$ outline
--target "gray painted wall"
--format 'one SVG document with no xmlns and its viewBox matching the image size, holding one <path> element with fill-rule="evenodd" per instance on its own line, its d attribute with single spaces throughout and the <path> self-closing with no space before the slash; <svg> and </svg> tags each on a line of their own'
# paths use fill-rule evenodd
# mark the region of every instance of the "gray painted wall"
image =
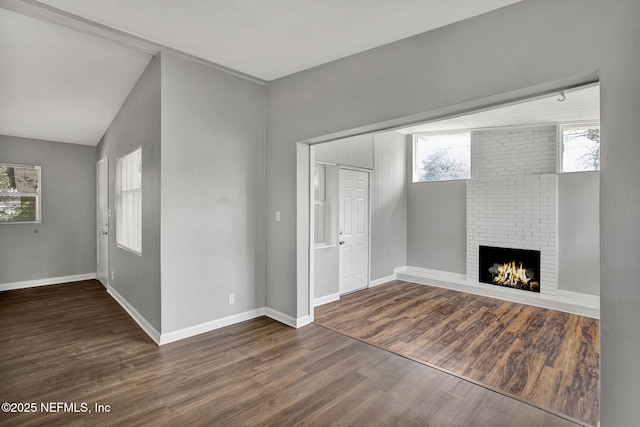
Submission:
<svg viewBox="0 0 640 427">
<path fill-rule="evenodd" d="M 296 259 L 296 142 L 351 129 L 358 133 L 370 125 L 413 115 L 434 118 L 448 112 L 481 106 L 589 80 L 597 73 L 601 83 L 601 121 L 603 140 L 600 191 L 601 247 L 602 419 L 604 427 L 634 425 L 640 417 L 640 407 L 634 403 L 635 389 L 640 380 L 634 356 L 640 352 L 640 337 L 636 331 L 640 316 L 637 306 L 640 299 L 640 238 L 640 196 L 638 192 L 640 151 L 638 136 L 640 132 L 640 80 L 637 76 L 640 69 L 640 27 L 636 19 L 640 14 L 640 3 L 635 0 L 604 2 L 597 0 L 526 0 L 477 17 L 355 55 L 271 82 L 268 87 L 267 112 L 267 214 L 279 209 L 291 219 L 280 224 L 267 223 L 267 305 L 291 315 L 304 313 L 304 307 L 296 305 L 296 296 L 308 286 L 303 280 L 297 282 L 297 268 L 306 265 L 303 253 Z"/>
<path fill-rule="evenodd" d="M 110 208 L 109 241 L 109 271 L 113 273 L 113 279 L 109 276 L 109 286 L 117 292 L 143 316 L 157 331 L 161 333 L 161 290 L 160 267 L 160 167 L 161 143 L 160 108 L 161 88 L 160 84 L 161 68 L 161 57 L 154 57 L 140 77 L 99 144 L 97 157 L 94 162 L 105 157 L 109 156 L 109 204 Z M 142 145 L 142 210 L 143 220 L 142 255 L 140 256 L 118 247 L 115 242 L 116 231 L 115 224 L 115 159 L 135 149 Z"/>
<path fill-rule="evenodd" d="M 162 332 L 166 333 L 265 306 L 264 261 L 264 171 L 265 87 L 201 64 L 163 53 L 162 82 L 162 312 Z M 229 293 L 235 293 L 235 305 L 228 305 Z"/>
<path fill-rule="evenodd" d="M 600 295 L 600 223 L 599 172 L 583 172 L 579 173 L 567 173 L 558 175 L 558 281 L 558 289 L 595 295 Z"/>
<path fill-rule="evenodd" d="M 370 280 L 374 280 L 392 275 L 394 268 L 407 265 L 407 203 L 406 136 L 397 132 L 387 132 L 374 135 L 374 150 L 375 168 L 370 180 L 371 202 L 371 253 Z"/>
<path fill-rule="evenodd" d="M 461 274 L 466 274 L 466 180 L 455 180 L 451 181 L 409 183 L 408 188 L 408 212 L 407 216 L 408 228 L 407 248 L 408 265 L 428 269 L 446 271 Z"/>
<path fill-rule="evenodd" d="M 40 224 L 0 224 L 0 284 L 92 273 L 96 273 L 95 178 L 96 147 L 77 145 L 0 135 L 0 162 L 41 166 L 41 203 L 42 215 Z"/>
<path fill-rule="evenodd" d="M 339 252 L 337 246 L 316 248 L 314 256 L 314 298 L 318 298 L 339 293 Z"/>
</svg>

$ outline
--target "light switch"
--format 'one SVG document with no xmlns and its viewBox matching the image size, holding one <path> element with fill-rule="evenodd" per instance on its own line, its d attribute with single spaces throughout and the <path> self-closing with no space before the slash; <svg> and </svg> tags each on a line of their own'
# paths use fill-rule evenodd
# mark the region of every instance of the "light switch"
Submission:
<svg viewBox="0 0 640 427">
<path fill-rule="evenodd" d="M 276 211 L 275 218 L 276 222 L 280 222 L 280 217 L 281 219 L 280 212 L 281 211 Z"/>
</svg>

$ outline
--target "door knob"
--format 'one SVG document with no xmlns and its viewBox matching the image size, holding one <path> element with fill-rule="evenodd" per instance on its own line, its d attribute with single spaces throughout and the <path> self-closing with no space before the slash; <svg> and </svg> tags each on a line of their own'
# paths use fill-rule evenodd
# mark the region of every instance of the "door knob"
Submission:
<svg viewBox="0 0 640 427">
<path fill-rule="evenodd" d="M 108 234 L 105 230 L 104 232 L 103 230 L 102 235 L 107 235 Z"/>
<path fill-rule="evenodd" d="M 339 244 L 342 245 L 346 242 L 344 241 L 339 241 Z"/>
</svg>

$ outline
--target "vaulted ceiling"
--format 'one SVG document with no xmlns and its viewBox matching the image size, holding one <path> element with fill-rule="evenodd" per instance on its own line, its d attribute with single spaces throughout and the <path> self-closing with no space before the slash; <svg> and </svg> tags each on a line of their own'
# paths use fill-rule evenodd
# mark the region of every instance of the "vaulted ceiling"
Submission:
<svg viewBox="0 0 640 427">
<path fill-rule="evenodd" d="M 0 0 L 0 134 L 92 145 L 97 144 L 151 57 L 163 48 L 181 52 L 252 77 L 259 81 L 268 81 L 315 66 L 515 3 L 520 0 L 408 0 L 401 2 L 389 0 L 184 0 L 180 2 L 165 0 Z"/>
</svg>

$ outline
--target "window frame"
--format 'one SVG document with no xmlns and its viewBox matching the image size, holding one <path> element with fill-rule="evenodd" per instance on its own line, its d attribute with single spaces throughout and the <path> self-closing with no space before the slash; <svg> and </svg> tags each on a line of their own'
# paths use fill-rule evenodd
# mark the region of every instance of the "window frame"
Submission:
<svg viewBox="0 0 640 427">
<path fill-rule="evenodd" d="M 564 141 L 563 132 L 565 128 L 576 127 L 597 127 L 601 130 L 601 125 L 600 121 L 584 121 L 582 122 L 574 122 L 558 123 L 556 127 L 557 139 L 557 173 L 560 174 L 581 173 L 588 172 L 599 172 L 600 168 L 593 170 L 563 171 L 564 155 Z M 599 153 L 599 161 L 601 160 L 600 151 Z"/>
<path fill-rule="evenodd" d="M 328 236 L 326 224 L 327 222 L 327 194 L 326 165 L 321 163 L 316 163 L 314 166 L 314 180 L 315 182 L 317 170 L 321 170 L 321 183 L 320 185 L 324 194 L 324 198 L 320 201 L 317 197 L 317 187 L 314 181 L 314 197 L 313 201 L 314 205 L 315 225 L 314 230 L 314 243 L 315 247 L 322 247 L 327 246 Z M 317 211 L 320 206 L 324 212 L 323 218 L 324 222 L 323 226 L 324 232 L 324 240 L 318 241 L 318 219 Z"/>
<path fill-rule="evenodd" d="M 142 175 L 143 169 L 142 148 L 141 146 L 117 157 L 115 161 L 116 176 L 115 195 L 116 225 L 116 246 L 119 248 L 136 255 L 141 256 L 143 249 L 143 227 L 142 204 L 142 193 L 143 183 Z M 124 232 L 123 228 L 123 220 L 122 216 L 123 210 L 122 203 L 124 191 L 134 194 L 139 192 L 140 198 L 139 208 L 140 226 L 140 248 L 128 246 L 129 241 L 122 241 Z M 122 163 L 131 156 L 137 154 L 139 151 L 140 186 L 132 189 L 122 190 Z"/>
<path fill-rule="evenodd" d="M 312 198 L 313 204 L 314 228 L 312 241 L 315 249 L 320 249 L 337 247 L 337 233 L 338 211 L 337 213 L 338 199 L 337 183 L 338 177 L 338 164 L 321 161 L 315 161 L 314 166 L 314 177 L 316 168 L 321 167 L 324 169 L 324 201 L 319 201 L 315 199 L 315 187 Z M 316 242 L 317 217 L 316 210 L 316 206 L 322 206 L 324 213 L 324 220 L 325 240 L 322 242 Z"/>
<path fill-rule="evenodd" d="M 441 182 L 462 181 L 472 179 L 474 171 L 473 164 L 473 129 L 454 129 L 452 130 L 448 130 L 428 132 L 420 132 L 412 134 L 412 158 L 411 183 L 428 183 Z M 418 166 L 416 162 L 416 155 L 418 139 L 421 137 L 425 137 L 437 135 L 455 135 L 458 134 L 469 134 L 469 176 L 465 178 L 456 178 L 432 180 L 422 180 L 418 179 Z"/>
<path fill-rule="evenodd" d="M 32 221 L 0 221 L 0 224 L 42 224 L 42 218 L 41 200 L 42 190 L 42 167 L 39 165 L 30 165 L 7 163 L 0 163 L 0 167 L 10 167 L 29 168 L 37 170 L 38 178 L 37 191 L 33 193 L 12 192 L 0 191 L 0 196 L 15 196 L 36 197 L 36 218 Z"/>
</svg>

